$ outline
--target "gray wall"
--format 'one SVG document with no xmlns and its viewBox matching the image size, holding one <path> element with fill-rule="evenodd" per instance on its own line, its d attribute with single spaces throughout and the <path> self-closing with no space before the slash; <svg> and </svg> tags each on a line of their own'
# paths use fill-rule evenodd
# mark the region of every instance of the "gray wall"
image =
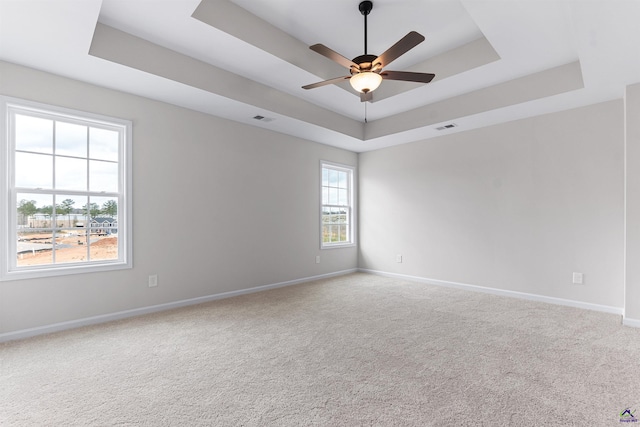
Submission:
<svg viewBox="0 0 640 427">
<path fill-rule="evenodd" d="M 627 187 L 627 249 L 626 306 L 624 272 L 624 173 L 625 113 L 623 101 L 619 100 L 361 154 L 341 150 L 11 64 L 0 62 L 0 94 L 133 120 L 134 124 L 134 269 L 127 270 L 0 283 L 0 335 L 53 324 L 193 298 L 360 268 L 547 296 L 612 307 L 625 307 L 627 317 L 640 320 L 640 263 L 634 262 L 640 252 L 640 163 L 640 121 L 640 84 L 628 87 L 626 99 Z M 359 247 L 319 251 L 318 167 L 320 159 L 357 166 L 359 173 Z M 585 285 L 572 285 L 571 272 L 584 272 Z M 146 286 L 149 274 L 160 276 L 157 289 Z M 403 255 L 403 263 L 396 263 L 396 254 Z M 315 264 L 315 255 L 321 255 L 322 264 Z"/>
<path fill-rule="evenodd" d="M 360 268 L 540 295 L 620 308 L 624 306 L 624 128 L 622 99 L 587 107 L 451 135 L 362 154 L 360 158 Z M 584 272 L 584 285 L 572 285 L 572 272 Z M 396 263 L 396 254 L 403 255 L 403 263 Z"/>
<path fill-rule="evenodd" d="M 327 274 L 357 268 L 357 247 L 319 251 L 319 161 L 324 160 L 357 166 L 357 154 L 229 121 L 162 103 L 86 84 L 0 61 L 0 94 L 132 120 L 133 127 L 133 256 L 134 268 L 129 270 L 0 283 L 0 334 L 15 331 L 175 301 Z M 150 289 L 146 283 L 149 274 L 158 274 L 159 287 Z M 315 264 L 315 255 L 321 255 L 321 264 Z"/>
</svg>

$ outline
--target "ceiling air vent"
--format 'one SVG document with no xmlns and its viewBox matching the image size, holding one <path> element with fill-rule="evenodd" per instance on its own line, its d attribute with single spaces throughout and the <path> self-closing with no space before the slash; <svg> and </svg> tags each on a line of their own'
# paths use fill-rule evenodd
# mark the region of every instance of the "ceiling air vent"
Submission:
<svg viewBox="0 0 640 427">
<path fill-rule="evenodd" d="M 455 123 L 452 123 L 442 126 L 436 128 L 436 130 L 440 131 L 453 128 L 457 126 Z"/>
<path fill-rule="evenodd" d="M 265 122 L 270 122 L 276 120 L 273 118 L 269 118 L 261 115 L 257 115 L 253 117 L 253 119 L 261 121 L 267 123 Z"/>
</svg>

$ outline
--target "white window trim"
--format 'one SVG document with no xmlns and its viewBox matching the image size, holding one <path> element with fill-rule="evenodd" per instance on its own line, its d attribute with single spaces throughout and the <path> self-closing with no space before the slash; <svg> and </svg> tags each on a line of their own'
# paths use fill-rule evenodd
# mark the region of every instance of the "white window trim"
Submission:
<svg viewBox="0 0 640 427">
<path fill-rule="evenodd" d="M 132 218 L 132 125 L 131 121 L 55 106 L 0 95 L 0 164 L 2 172 L 0 178 L 0 234 L 7 237 L 0 237 L 0 281 L 38 278 L 124 269 L 132 268 Z M 12 110 L 21 110 L 33 113 L 43 113 L 49 115 L 59 115 L 66 119 L 88 121 L 122 128 L 124 141 L 119 152 L 118 163 L 123 166 L 119 168 L 119 202 L 124 201 L 124 209 L 120 210 L 118 221 L 118 260 L 105 260 L 83 263 L 75 263 L 34 266 L 15 268 L 11 256 L 15 260 L 17 255 L 15 243 L 11 244 L 12 236 L 16 236 L 16 213 L 12 201 L 15 196 L 15 187 L 13 183 L 13 163 L 10 159 L 14 150 L 13 143 L 9 133 L 9 116 Z"/>
<path fill-rule="evenodd" d="M 320 249 L 325 250 L 347 248 L 357 246 L 357 225 L 356 221 L 357 215 L 357 172 L 354 166 L 321 160 L 319 170 L 319 233 Z M 322 170 L 324 166 L 344 170 L 350 173 L 351 180 L 349 190 L 350 208 L 350 216 L 349 220 L 351 225 L 349 230 L 350 234 L 350 241 L 345 243 L 324 243 L 323 238 L 323 231 L 322 214 L 323 210 L 322 187 Z"/>
</svg>

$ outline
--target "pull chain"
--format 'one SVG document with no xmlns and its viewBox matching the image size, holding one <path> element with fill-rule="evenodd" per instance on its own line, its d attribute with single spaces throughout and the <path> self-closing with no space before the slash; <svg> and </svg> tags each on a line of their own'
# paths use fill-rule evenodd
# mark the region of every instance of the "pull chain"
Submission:
<svg viewBox="0 0 640 427">
<path fill-rule="evenodd" d="M 367 118 L 367 102 L 364 102 L 365 115 L 364 116 L 364 123 L 368 123 Z"/>
</svg>

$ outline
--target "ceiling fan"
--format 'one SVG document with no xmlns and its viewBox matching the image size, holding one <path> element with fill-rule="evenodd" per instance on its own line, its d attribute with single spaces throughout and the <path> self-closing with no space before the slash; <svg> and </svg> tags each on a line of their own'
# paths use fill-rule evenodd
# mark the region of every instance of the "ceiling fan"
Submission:
<svg viewBox="0 0 640 427">
<path fill-rule="evenodd" d="M 310 49 L 324 56 L 349 69 L 350 75 L 331 79 L 303 86 L 302 89 L 311 89 L 330 84 L 335 84 L 348 79 L 353 88 L 360 93 L 361 102 L 372 101 L 372 93 L 380 84 L 383 80 L 397 80 L 424 83 L 428 83 L 434 78 L 436 74 L 400 71 L 388 71 L 382 69 L 393 61 L 425 40 L 424 36 L 414 31 L 410 32 L 379 56 L 367 54 L 367 18 L 374 4 L 370 1 L 362 1 L 359 5 L 359 9 L 364 18 L 364 54 L 350 60 L 331 49 L 321 44 L 311 45 Z"/>
</svg>

